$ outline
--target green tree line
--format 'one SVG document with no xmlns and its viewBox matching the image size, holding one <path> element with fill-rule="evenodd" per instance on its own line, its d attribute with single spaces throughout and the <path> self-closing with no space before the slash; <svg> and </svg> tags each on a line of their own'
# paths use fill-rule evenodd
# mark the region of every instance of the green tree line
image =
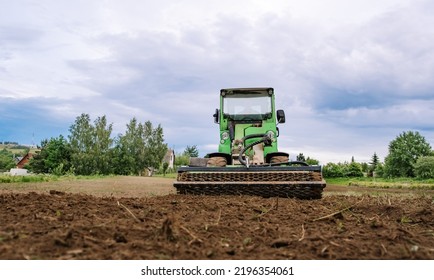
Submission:
<svg viewBox="0 0 434 280">
<path fill-rule="evenodd" d="M 127 124 L 125 133 L 112 137 L 112 124 L 108 124 L 105 116 L 99 117 L 92 122 L 88 114 L 81 114 L 69 128 L 70 133 L 66 139 L 62 135 L 41 142 L 41 151 L 32 158 L 28 168 L 35 173 L 42 173 L 88 175 L 100 174 L 141 175 L 146 169 L 151 170 L 163 167 L 165 173 L 167 168 L 161 165 L 162 160 L 167 151 L 167 146 L 164 142 L 163 130 L 161 126 L 154 127 L 150 121 L 141 124 L 135 117 Z M 323 166 L 323 173 L 325 178 L 374 176 L 388 178 L 405 177 L 434 178 L 434 153 L 431 146 L 419 132 L 407 131 L 400 134 L 388 144 L 388 154 L 382 163 L 376 153 L 373 154 L 369 163 L 356 163 L 353 157 L 350 162 L 338 163 L 328 163 Z M 188 146 L 182 154 L 177 154 L 175 158 L 175 166 L 187 165 L 190 157 L 198 157 L 197 145 Z M 4 149 L 0 154 L 0 169 L 7 170 L 15 165 L 11 152 Z M 312 165 L 318 164 L 318 160 L 306 157 L 301 153 L 297 156 L 297 160 L 305 161 Z"/>
<path fill-rule="evenodd" d="M 434 153 L 430 145 L 422 135 L 418 132 L 411 131 L 407 131 L 402 133 L 389 143 L 388 150 L 388 154 L 385 159 L 383 164 L 375 152 L 373 155 L 370 162 L 361 164 L 354 162 L 354 158 L 350 163 L 328 163 L 323 166 L 323 173 L 326 178 L 347 177 L 362 177 L 365 173 L 369 176 L 374 176 L 386 178 L 411 177 L 415 177 L 423 179 L 427 179 L 434 178 Z"/>
<path fill-rule="evenodd" d="M 41 151 L 30 160 L 28 169 L 35 173 L 50 173 L 58 175 L 68 174 L 83 175 L 107 175 L 111 174 L 122 175 L 142 175 L 145 170 L 151 171 L 159 168 L 167 149 L 167 145 L 164 141 L 163 128 L 159 124 L 156 128 L 149 120 L 142 124 L 134 117 L 126 126 L 126 133 L 112 137 L 113 125 L 108 123 L 105 116 L 99 117 L 92 122 L 89 115 L 84 113 L 77 117 L 74 123 L 69 128 L 69 134 L 67 138 L 61 135 L 55 138 L 48 139 L 41 142 Z"/>
</svg>

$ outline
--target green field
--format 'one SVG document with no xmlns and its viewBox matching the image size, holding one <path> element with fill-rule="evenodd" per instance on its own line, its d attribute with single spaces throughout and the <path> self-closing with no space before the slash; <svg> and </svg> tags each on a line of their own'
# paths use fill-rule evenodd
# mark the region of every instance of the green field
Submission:
<svg viewBox="0 0 434 280">
<path fill-rule="evenodd" d="M 21 145 L 10 144 L 4 145 L 6 144 L 0 144 L 0 150 L 6 149 L 8 151 L 14 154 L 24 154 L 27 150 L 28 148 L 30 153 L 34 153 L 39 150 L 35 147 L 29 147 Z"/>
<path fill-rule="evenodd" d="M 326 183 L 331 185 L 348 186 L 361 187 L 376 188 L 389 189 L 387 188 L 404 189 L 419 189 L 434 190 L 434 179 L 426 180 L 422 180 L 414 178 L 396 178 L 392 179 L 376 178 L 330 178 L 325 180 L 328 182 Z"/>
</svg>

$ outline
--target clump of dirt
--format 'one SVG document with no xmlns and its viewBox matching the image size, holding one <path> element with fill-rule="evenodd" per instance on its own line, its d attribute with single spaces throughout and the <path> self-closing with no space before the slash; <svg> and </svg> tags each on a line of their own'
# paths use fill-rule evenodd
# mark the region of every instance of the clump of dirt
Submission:
<svg viewBox="0 0 434 280">
<path fill-rule="evenodd" d="M 339 195 L 327 196 L 320 200 L 304 200 L 277 198 L 264 198 L 249 196 L 191 196 L 174 194 L 143 198 L 129 198 L 101 197 L 52 191 L 45 193 L 0 193 L 0 259 L 205 259 L 400 259 L 434 259 L 434 206 L 432 198 L 422 196 L 413 198 L 394 196 L 349 196 Z"/>
</svg>

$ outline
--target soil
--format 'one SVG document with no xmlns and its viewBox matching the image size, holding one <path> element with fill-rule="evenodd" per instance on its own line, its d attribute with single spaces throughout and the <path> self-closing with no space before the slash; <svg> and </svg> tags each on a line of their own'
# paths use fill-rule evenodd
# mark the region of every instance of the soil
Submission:
<svg viewBox="0 0 434 280">
<path fill-rule="evenodd" d="M 189 196 L 170 193 L 148 196 L 93 195 L 55 190 L 13 192 L 9 190 L 0 192 L 0 259 L 92 259 L 96 260 L 117 259 L 133 260 L 138 259 L 206 260 L 227 259 L 296 259 L 300 260 L 321 259 L 434 259 L 434 193 L 412 193 L 408 195 L 362 191 L 355 196 L 338 187 L 329 187 L 321 200 L 305 200 L 278 198 L 265 198 L 250 196 Z"/>
</svg>

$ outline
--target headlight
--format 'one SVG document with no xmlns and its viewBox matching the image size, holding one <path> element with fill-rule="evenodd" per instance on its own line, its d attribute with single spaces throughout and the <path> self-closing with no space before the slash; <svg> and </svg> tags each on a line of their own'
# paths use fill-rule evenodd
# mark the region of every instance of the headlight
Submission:
<svg viewBox="0 0 434 280">
<path fill-rule="evenodd" d="M 221 135 L 221 139 L 224 140 L 230 139 L 229 138 L 229 133 L 227 132 L 223 132 Z"/>
<path fill-rule="evenodd" d="M 268 137 L 274 141 L 275 137 L 275 135 L 273 131 L 268 131 L 267 133 Z"/>
</svg>

